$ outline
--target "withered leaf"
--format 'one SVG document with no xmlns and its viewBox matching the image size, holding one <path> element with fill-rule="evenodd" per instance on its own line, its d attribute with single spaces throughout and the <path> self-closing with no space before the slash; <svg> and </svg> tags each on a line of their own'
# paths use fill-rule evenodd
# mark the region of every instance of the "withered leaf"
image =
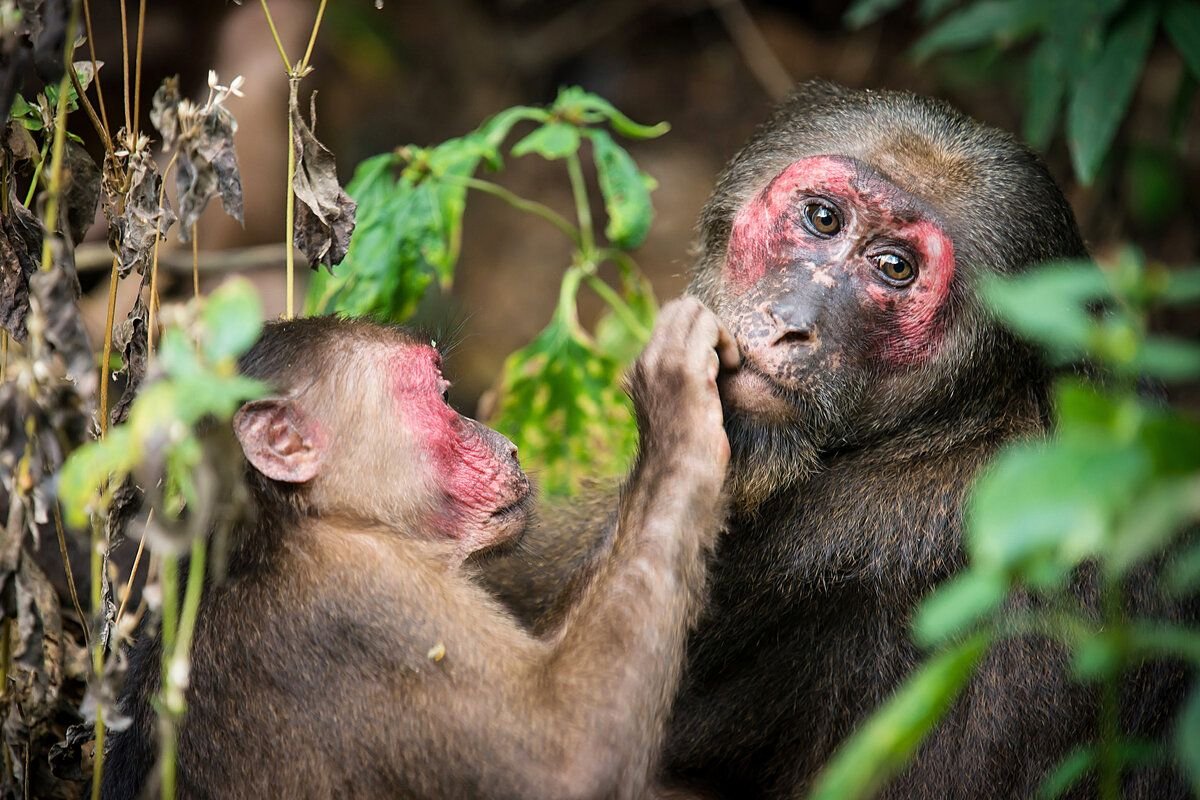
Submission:
<svg viewBox="0 0 1200 800">
<path fill-rule="evenodd" d="M 293 80 L 290 87 L 289 112 L 293 127 L 293 148 L 297 167 L 292 186 L 299 203 L 296 209 L 293 236 L 294 245 L 304 253 L 313 269 L 324 263 L 329 270 L 345 258 L 355 224 L 356 204 L 342 188 L 337 179 L 335 158 L 332 153 L 318 141 L 299 111 L 297 93 L 298 82 Z M 309 112 L 315 126 L 315 92 Z"/>
<path fill-rule="evenodd" d="M 219 193 L 225 213 L 239 221 L 243 221 L 243 193 L 233 140 L 237 128 L 236 121 L 231 113 L 221 105 L 215 105 L 203 114 L 196 129 L 180 137 L 176 175 L 180 212 L 180 239 L 190 241 L 192 226 L 203 212 L 210 199 Z"/>
<path fill-rule="evenodd" d="M 156 91 L 152 99 L 150 115 L 151 122 L 162 137 L 164 149 L 168 149 L 173 145 L 178 133 L 178 105 L 182 98 L 179 88 L 179 75 L 174 75 L 166 78 Z"/>
<path fill-rule="evenodd" d="M 126 384 L 121 397 L 112 410 L 111 415 L 112 425 L 119 425 L 127 419 L 130 409 L 146 373 L 148 316 L 148 308 L 139 296 L 125 321 L 116 328 L 113 335 L 114 344 L 121 349 L 124 365 L 121 371 L 125 376 Z"/>
<path fill-rule="evenodd" d="M 156 239 L 164 236 L 177 219 L 161 189 L 162 179 L 147 147 L 130 156 L 130 186 L 125 198 L 124 212 L 110 223 L 110 238 L 115 235 L 121 277 L 127 277 L 133 269 L 144 274 L 150 262 Z"/>
<path fill-rule="evenodd" d="M 95 739 L 94 722 L 82 722 L 68 727 L 63 741 L 53 744 L 49 751 L 49 763 L 52 774 L 59 778 L 74 781 L 82 781 L 86 778 L 82 766 L 83 758 L 82 747 Z"/>
<path fill-rule="evenodd" d="M 15 195 L 10 192 L 9 202 L 10 214 L 0 216 L 0 325 L 19 342 L 24 342 L 26 335 L 26 319 L 29 308 L 29 278 L 37 268 L 41 241 L 40 225 L 30 212 L 16 200 Z"/>
<path fill-rule="evenodd" d="M 66 227 L 73 243 L 79 244 L 94 221 L 99 203 L 101 186 L 101 174 L 99 168 L 83 146 L 76 142 L 68 140 L 65 163 L 68 181 L 62 196 L 63 214 Z"/>
<path fill-rule="evenodd" d="M 5 144 L 17 162 L 26 161 L 33 161 L 40 157 L 40 152 L 29 130 L 22 124 L 15 120 L 11 120 L 7 123 Z"/>
<path fill-rule="evenodd" d="M 98 381 L 93 351 L 76 302 L 80 292 L 78 280 L 75 274 L 61 263 L 56 263 L 49 271 L 35 271 L 30 280 L 30 291 L 39 311 L 44 317 L 44 334 L 47 343 L 64 358 L 68 374 L 83 397 L 92 397 Z"/>
</svg>

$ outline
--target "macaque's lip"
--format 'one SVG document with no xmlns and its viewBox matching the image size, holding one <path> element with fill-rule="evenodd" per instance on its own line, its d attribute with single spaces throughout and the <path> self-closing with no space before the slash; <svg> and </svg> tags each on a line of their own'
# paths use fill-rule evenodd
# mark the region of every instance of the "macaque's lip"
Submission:
<svg viewBox="0 0 1200 800">
<path fill-rule="evenodd" d="M 748 358 L 743 358 L 741 366 L 734 372 L 722 376 L 720 380 L 720 389 L 722 398 L 725 404 L 736 411 L 753 416 L 763 416 L 782 419 L 790 417 L 793 412 L 792 406 L 785 398 L 788 389 L 762 370 Z"/>
<path fill-rule="evenodd" d="M 514 501 L 492 512 L 491 517 L 498 521 L 506 521 L 511 518 L 528 515 L 532 499 L 532 486 L 527 478 L 522 480 L 517 488 L 517 496 Z"/>
</svg>

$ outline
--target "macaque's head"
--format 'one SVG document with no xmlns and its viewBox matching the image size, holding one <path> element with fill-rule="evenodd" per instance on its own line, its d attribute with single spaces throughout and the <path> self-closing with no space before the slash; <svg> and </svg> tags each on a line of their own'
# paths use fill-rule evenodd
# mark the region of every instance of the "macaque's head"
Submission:
<svg viewBox="0 0 1200 800">
<path fill-rule="evenodd" d="M 526 527 L 531 496 L 530 483 L 518 464 L 515 446 L 498 433 L 456 412 L 447 402 L 448 381 L 441 374 L 441 356 L 432 344 L 402 329 L 358 320 L 310 318 L 271 323 L 241 362 L 242 373 L 268 383 L 276 394 L 244 404 L 234 417 L 234 428 L 258 487 L 286 500 L 302 514 L 342 520 L 368 527 L 382 527 L 410 535 L 453 542 L 455 552 L 462 557 L 518 536 Z"/>
</svg>

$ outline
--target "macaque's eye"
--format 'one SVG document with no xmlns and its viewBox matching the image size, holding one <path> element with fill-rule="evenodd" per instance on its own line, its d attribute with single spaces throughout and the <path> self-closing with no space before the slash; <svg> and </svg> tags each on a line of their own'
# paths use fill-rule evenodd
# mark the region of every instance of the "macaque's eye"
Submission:
<svg viewBox="0 0 1200 800">
<path fill-rule="evenodd" d="M 841 230 L 842 224 L 837 212 L 833 207 L 826 203 L 817 201 L 811 201 L 805 205 L 803 212 L 805 225 L 813 233 L 821 237 L 826 238 L 834 236 Z"/>
<path fill-rule="evenodd" d="M 909 260 L 895 253 L 884 253 L 873 258 L 874 263 L 888 282 L 897 286 L 903 286 L 912 282 L 916 275 L 916 270 Z"/>
</svg>

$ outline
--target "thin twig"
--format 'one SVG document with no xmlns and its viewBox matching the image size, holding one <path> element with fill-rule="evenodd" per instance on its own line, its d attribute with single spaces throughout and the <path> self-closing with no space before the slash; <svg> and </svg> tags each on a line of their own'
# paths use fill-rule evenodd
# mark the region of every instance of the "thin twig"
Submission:
<svg viewBox="0 0 1200 800">
<path fill-rule="evenodd" d="M 63 561 L 64 569 L 70 596 L 84 633 L 85 649 L 90 650 L 90 636 L 88 630 L 88 619 L 84 613 L 79 599 L 67 548 L 59 503 L 55 502 L 53 508 L 56 531 L 60 553 Z"/>
<path fill-rule="evenodd" d="M 569 177 L 579 222 L 580 242 L 580 249 L 584 258 L 588 260 L 595 259 L 595 246 L 592 217 L 589 200 L 578 153 L 571 153 L 566 159 Z"/>
<path fill-rule="evenodd" d="M 117 292 L 119 280 L 119 259 L 115 254 L 112 258 L 108 296 L 105 332 L 100 369 L 100 386 L 99 415 L 100 437 L 104 438 L 107 433 L 108 425 L 108 406 L 110 361 L 112 353 L 113 333 Z"/>
<path fill-rule="evenodd" d="M 197 233 L 198 219 L 192 226 L 191 232 L 192 248 L 192 269 L 194 296 L 197 300 L 200 296 L 199 263 L 198 240 Z"/>
<path fill-rule="evenodd" d="M 576 227 L 552 209 L 542 203 L 525 198 L 496 183 L 468 176 L 464 177 L 446 175 L 442 177 L 449 182 L 454 182 L 499 198 L 518 210 L 534 214 L 548 221 L 569 237 L 576 246 L 580 246 L 580 232 Z"/>
<path fill-rule="evenodd" d="M 152 251 L 151 277 L 150 284 L 148 306 L 147 337 L 147 358 L 153 357 L 155 320 L 158 297 L 158 255 L 164 232 L 158 230 L 156 220 L 156 236 Z M 168 174 L 175 165 L 179 153 L 177 149 L 169 161 L 163 172 L 158 201 L 158 207 L 163 207 Z"/>
<path fill-rule="evenodd" d="M 260 0 L 265 16 L 273 38 L 284 65 L 285 71 L 290 77 L 292 70 L 292 65 L 290 60 L 287 55 L 269 10 L 266 0 Z"/>
<path fill-rule="evenodd" d="M 83 0 L 83 5 L 87 35 L 87 42 L 93 70 L 93 82 L 96 88 L 100 115 L 107 139 L 111 139 L 111 129 L 109 125 L 101 83 L 98 74 L 98 64 L 95 51 L 89 0 Z"/>
<path fill-rule="evenodd" d="M 58 230 L 59 202 L 63 181 L 65 144 L 66 140 L 67 91 L 70 80 L 71 69 L 68 56 L 68 66 L 60 82 L 51 153 L 51 170 L 43 223 L 48 235 L 44 236 L 41 258 L 41 271 L 49 271 L 52 265 L 53 236 Z M 75 30 L 73 23 L 68 30 Z"/>
<path fill-rule="evenodd" d="M 140 124 L 140 101 L 141 91 L 140 87 L 143 57 L 143 39 L 145 23 L 146 0 L 140 0 L 136 47 L 134 89 L 133 100 L 134 105 L 133 120 L 136 129 Z"/>
<path fill-rule="evenodd" d="M 731 38 L 752 73 L 769 96 L 775 100 L 781 100 L 790 93 L 795 83 L 793 78 L 776 55 L 752 17 L 740 0 L 711 0 L 711 4 L 718 14 Z"/>
<path fill-rule="evenodd" d="M 114 623 L 114 627 L 118 626 L 124 614 L 138 571 L 145 547 L 148 532 L 144 530 L 137 549 L 131 571 L 122 592 L 121 602 Z M 146 526 L 148 530 L 152 520 L 154 510 L 152 506 L 148 513 Z"/>
<path fill-rule="evenodd" d="M 128 32 L 126 0 L 119 0 L 122 41 L 123 79 L 125 126 L 127 136 L 133 137 L 133 125 L 131 119 L 130 76 Z"/>
<path fill-rule="evenodd" d="M 105 124 L 97 116 L 96 112 L 79 81 L 73 67 L 68 69 L 77 94 L 97 134 L 101 139 L 107 153 L 111 154 L 114 149 Z M 93 75 L 93 82 L 98 85 L 99 81 L 98 75 L 94 70 Z"/>
<path fill-rule="evenodd" d="M 290 242 L 294 239 L 295 196 L 294 185 L 296 162 L 294 143 L 294 125 L 289 103 L 288 119 L 287 164 L 287 173 L 285 207 L 285 239 Z M 292 247 L 286 247 L 286 308 L 285 319 L 292 319 L 294 315 L 294 255 Z M 294 100 L 299 78 L 290 77 L 290 97 Z"/>
<path fill-rule="evenodd" d="M 308 68 L 316 39 L 322 20 L 326 5 L 326 0 L 321 0 L 307 46 L 305 53 L 296 69 L 297 72 L 302 73 Z"/>
</svg>

